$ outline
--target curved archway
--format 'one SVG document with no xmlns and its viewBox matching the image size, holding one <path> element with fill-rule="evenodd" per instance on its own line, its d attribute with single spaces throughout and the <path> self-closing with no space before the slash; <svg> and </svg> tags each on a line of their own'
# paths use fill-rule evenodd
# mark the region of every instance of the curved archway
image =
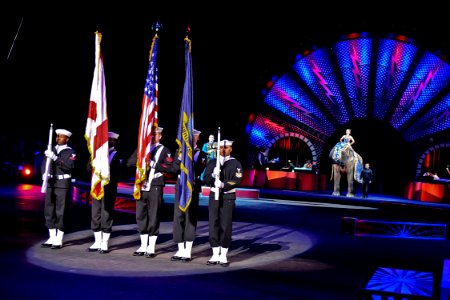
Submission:
<svg viewBox="0 0 450 300">
<path fill-rule="evenodd" d="M 419 157 L 416 169 L 416 178 L 419 178 L 423 173 L 426 168 L 430 168 L 430 163 L 427 164 L 427 159 L 430 155 L 431 154 L 442 149 L 448 149 L 450 153 L 450 142 L 448 143 L 444 143 L 436 144 L 430 147 L 423 152 Z M 448 167 L 448 166 L 450 162 L 450 157 L 449 160 L 445 162 L 446 161 L 442 162 Z M 436 169 L 436 166 L 431 168 Z"/>
<path fill-rule="evenodd" d="M 280 140 L 289 137 L 296 138 L 305 143 L 311 154 L 311 158 L 313 162 L 314 161 L 319 162 L 319 158 L 316 151 L 315 147 L 311 141 L 306 137 L 305 136 L 298 133 L 288 132 L 286 132 L 275 137 L 271 140 L 269 142 L 268 147 L 269 149 L 273 148 L 276 143 Z M 310 157 L 307 155 L 303 156 L 306 157 Z M 298 165 L 298 158 L 297 161 L 296 165 Z"/>
<path fill-rule="evenodd" d="M 270 79 L 263 91 L 263 107 L 258 114 L 252 116 L 247 128 L 250 149 L 262 146 L 266 148 L 278 137 L 299 134 L 310 141 L 319 157 L 324 157 L 322 153 L 329 152 L 328 145 L 334 141 L 329 141 L 337 131 L 347 124 L 361 120 L 376 120 L 388 126 L 398 133 L 400 139 L 411 146 L 416 162 L 411 163 L 407 170 L 412 169 L 408 176 L 414 177 L 414 167 L 419 158 L 417 153 L 422 153 L 425 145 L 422 141 L 429 137 L 433 137 L 437 143 L 447 143 L 450 130 L 450 120 L 447 116 L 450 103 L 450 65 L 439 56 L 417 46 L 414 41 L 402 36 L 390 35 L 386 37 L 373 36 L 367 33 L 347 35 L 330 46 L 299 54 L 283 74 L 275 75 Z M 378 141 L 375 133 L 374 143 Z M 380 155 L 390 155 L 386 152 Z"/>
</svg>

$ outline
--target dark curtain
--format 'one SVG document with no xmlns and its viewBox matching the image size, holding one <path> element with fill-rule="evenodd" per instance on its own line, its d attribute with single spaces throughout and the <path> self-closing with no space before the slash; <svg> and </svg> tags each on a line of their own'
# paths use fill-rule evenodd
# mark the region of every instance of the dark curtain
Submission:
<svg viewBox="0 0 450 300">
<path fill-rule="evenodd" d="M 424 161 L 423 168 L 423 173 L 429 171 L 437 174 L 441 178 L 450 178 L 450 174 L 448 172 L 446 168 L 450 169 L 449 164 L 450 166 L 450 148 L 439 148 L 429 153 L 426 157 Z"/>
<path fill-rule="evenodd" d="M 287 166 L 289 161 L 295 165 L 295 166 L 302 167 L 306 160 L 312 159 L 312 155 L 310 150 L 306 143 L 300 139 L 293 137 L 284 137 L 286 138 L 279 139 L 272 147 L 269 152 L 269 160 L 278 157 L 280 160 L 280 167 Z"/>
</svg>

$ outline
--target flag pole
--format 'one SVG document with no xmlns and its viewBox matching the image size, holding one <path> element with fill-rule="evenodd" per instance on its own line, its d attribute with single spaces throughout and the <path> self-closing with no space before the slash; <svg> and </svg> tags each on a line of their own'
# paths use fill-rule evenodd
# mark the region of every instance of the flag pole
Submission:
<svg viewBox="0 0 450 300">
<path fill-rule="evenodd" d="M 99 200 L 103 198 L 104 194 L 104 186 L 109 185 L 110 175 L 109 157 L 108 134 L 108 125 L 107 108 L 106 89 L 103 60 L 101 46 L 102 35 L 99 31 L 95 31 L 95 65 L 89 102 L 88 114 L 85 133 L 85 138 L 90 155 L 90 164 L 92 168 L 91 179 L 91 187 L 90 194 L 93 199 Z"/>
<path fill-rule="evenodd" d="M 159 30 L 162 29 L 162 24 L 159 22 L 157 21 L 153 23 L 151 29 L 154 30 L 156 35 L 157 35 Z"/>
<path fill-rule="evenodd" d="M 194 187 L 194 150 L 193 137 L 194 123 L 193 100 L 193 79 L 192 68 L 191 45 L 191 41 L 189 37 L 190 28 L 188 26 L 186 30 L 186 37 L 184 38 L 185 46 L 185 80 L 180 111 L 180 117 L 179 121 L 176 141 L 181 151 L 181 158 L 179 180 L 178 206 L 181 211 L 185 212 L 190 204 Z"/>
<path fill-rule="evenodd" d="M 158 82 L 157 67 L 158 41 L 159 39 L 158 32 L 162 27 L 161 23 L 155 22 L 152 26 L 152 28 L 155 32 L 150 49 L 149 58 L 149 63 L 142 101 L 142 110 L 139 124 L 138 139 L 138 144 L 136 154 L 136 169 L 134 189 L 133 197 L 137 200 L 142 196 L 140 191 L 143 184 L 148 179 L 148 175 L 150 156 L 150 150 L 154 131 L 158 126 Z"/>
</svg>

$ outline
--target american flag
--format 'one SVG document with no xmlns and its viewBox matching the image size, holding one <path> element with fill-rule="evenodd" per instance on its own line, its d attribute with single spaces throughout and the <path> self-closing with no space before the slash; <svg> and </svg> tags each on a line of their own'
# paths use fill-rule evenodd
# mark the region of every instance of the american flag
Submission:
<svg viewBox="0 0 450 300">
<path fill-rule="evenodd" d="M 152 141 L 154 129 L 158 127 L 158 82 L 156 63 L 159 36 L 156 33 L 153 39 L 150 51 L 150 61 L 144 91 L 142 103 L 142 110 L 138 138 L 137 158 L 135 179 L 134 192 L 134 198 L 139 200 L 141 195 L 140 191 L 143 183 L 147 180 L 147 174 L 149 169 L 150 153 L 151 141 Z"/>
<path fill-rule="evenodd" d="M 104 194 L 104 186 L 108 184 L 110 179 L 109 157 L 108 140 L 108 124 L 105 81 L 103 61 L 100 44 L 101 44 L 102 35 L 97 31 L 95 34 L 95 66 L 91 90 L 89 108 L 85 136 L 90 154 L 90 163 L 92 168 L 91 187 L 90 195 L 95 199 L 99 200 L 103 198 Z"/>
<path fill-rule="evenodd" d="M 180 178 L 179 195 L 179 207 L 184 213 L 191 202 L 194 180 L 193 155 L 193 126 L 194 122 L 193 105 L 193 87 L 192 66 L 191 45 L 191 41 L 187 36 L 185 39 L 185 80 L 178 129 L 176 141 L 181 151 Z"/>
</svg>

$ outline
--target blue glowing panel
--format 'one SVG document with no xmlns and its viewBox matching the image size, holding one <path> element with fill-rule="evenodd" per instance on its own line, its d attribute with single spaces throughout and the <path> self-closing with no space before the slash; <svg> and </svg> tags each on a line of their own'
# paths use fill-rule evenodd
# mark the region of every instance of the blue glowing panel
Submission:
<svg viewBox="0 0 450 300">
<path fill-rule="evenodd" d="M 371 236 L 386 237 L 405 238 L 436 239 L 445 240 L 446 232 L 446 224 L 430 224 L 410 222 L 375 221 L 371 220 L 357 220 L 354 232 L 356 236 Z"/>
<path fill-rule="evenodd" d="M 267 147 L 270 143 L 270 140 L 275 136 L 282 134 L 286 131 L 286 126 L 290 126 L 290 124 L 281 122 L 274 117 L 266 114 L 259 114 L 254 121 L 250 136 L 250 144 Z"/>
<path fill-rule="evenodd" d="M 313 150 L 320 154 L 327 140 L 338 126 L 349 122 L 351 118 L 373 118 L 383 121 L 389 120 L 391 126 L 402 134 L 404 139 L 409 142 L 422 141 L 426 138 L 447 132 L 450 128 L 450 94 L 443 96 L 450 86 L 450 64 L 433 54 L 418 48 L 415 44 L 403 38 L 371 38 L 367 36 L 338 41 L 331 46 L 316 50 L 300 58 L 282 75 L 270 83 L 270 88 L 264 91 L 264 101 L 267 111 L 260 113 L 250 121 L 246 129 L 251 145 L 270 147 L 279 137 L 300 135 L 315 145 Z M 373 107 L 373 115 L 368 115 L 368 107 Z M 346 110 L 350 105 L 351 111 Z"/>
<path fill-rule="evenodd" d="M 433 273 L 413 270 L 407 270 L 381 267 L 376 270 L 374 274 L 367 284 L 365 290 L 378 291 L 380 292 L 393 293 L 401 295 L 408 295 L 426 297 L 427 299 L 433 297 Z M 393 297 L 389 297 L 385 299 L 394 299 Z M 403 297 L 398 298 L 396 297 L 395 299 L 403 299 Z"/>
<path fill-rule="evenodd" d="M 258 117 L 252 128 L 250 138 L 250 144 L 257 145 L 265 147 L 267 147 L 268 143 L 267 138 L 266 126 L 262 126 L 260 125 L 264 124 L 261 120 L 260 116 L 258 116 Z"/>
<path fill-rule="evenodd" d="M 260 113 L 255 119 L 251 128 L 249 136 L 250 136 L 249 143 L 255 146 L 262 146 L 266 148 L 270 145 L 274 143 L 274 139 L 280 136 L 293 133 L 307 137 L 310 142 L 315 145 L 318 152 L 320 153 L 321 149 L 323 146 L 324 142 L 321 138 L 316 135 L 313 135 L 300 129 L 294 125 L 286 121 L 275 116 L 271 115 L 267 113 Z"/>
<path fill-rule="evenodd" d="M 387 39 L 380 39 L 379 42 L 377 62 L 376 78 L 374 104 L 374 118 L 381 120 L 385 118 L 390 105 L 400 86 L 400 85 L 412 63 L 414 58 L 418 51 L 416 46 L 403 42 Z"/>
<path fill-rule="evenodd" d="M 266 96 L 264 100 L 267 105 L 275 110 L 308 126 L 328 136 L 330 136 L 335 130 L 332 124 L 321 112 L 313 102 L 294 80 L 290 75 L 286 74 L 277 80 Z"/>
<path fill-rule="evenodd" d="M 391 122 L 392 126 L 397 129 L 416 113 L 428 102 L 450 83 L 450 67 L 447 63 L 436 56 L 428 52 L 426 52 L 417 67 L 392 117 Z"/>
<path fill-rule="evenodd" d="M 372 43 L 372 39 L 366 38 L 361 38 L 359 39 L 347 40 L 335 44 L 333 48 L 337 59 L 339 68 L 341 71 L 342 75 L 348 95 L 351 101 L 356 118 L 361 118 L 366 117 L 367 107 L 368 93 Z"/>
<path fill-rule="evenodd" d="M 421 118 L 417 121 L 408 129 L 404 132 L 405 140 L 409 142 L 416 140 L 420 138 L 435 134 L 435 133 L 450 129 L 450 93 L 445 97 L 431 109 Z"/>
<path fill-rule="evenodd" d="M 343 124 L 349 122 L 349 117 L 345 107 L 339 85 L 336 80 L 336 77 L 330 57 L 326 48 L 315 51 L 309 55 L 298 60 L 292 67 L 293 69 L 325 106 L 330 114 L 337 120 L 339 124 Z"/>
</svg>

